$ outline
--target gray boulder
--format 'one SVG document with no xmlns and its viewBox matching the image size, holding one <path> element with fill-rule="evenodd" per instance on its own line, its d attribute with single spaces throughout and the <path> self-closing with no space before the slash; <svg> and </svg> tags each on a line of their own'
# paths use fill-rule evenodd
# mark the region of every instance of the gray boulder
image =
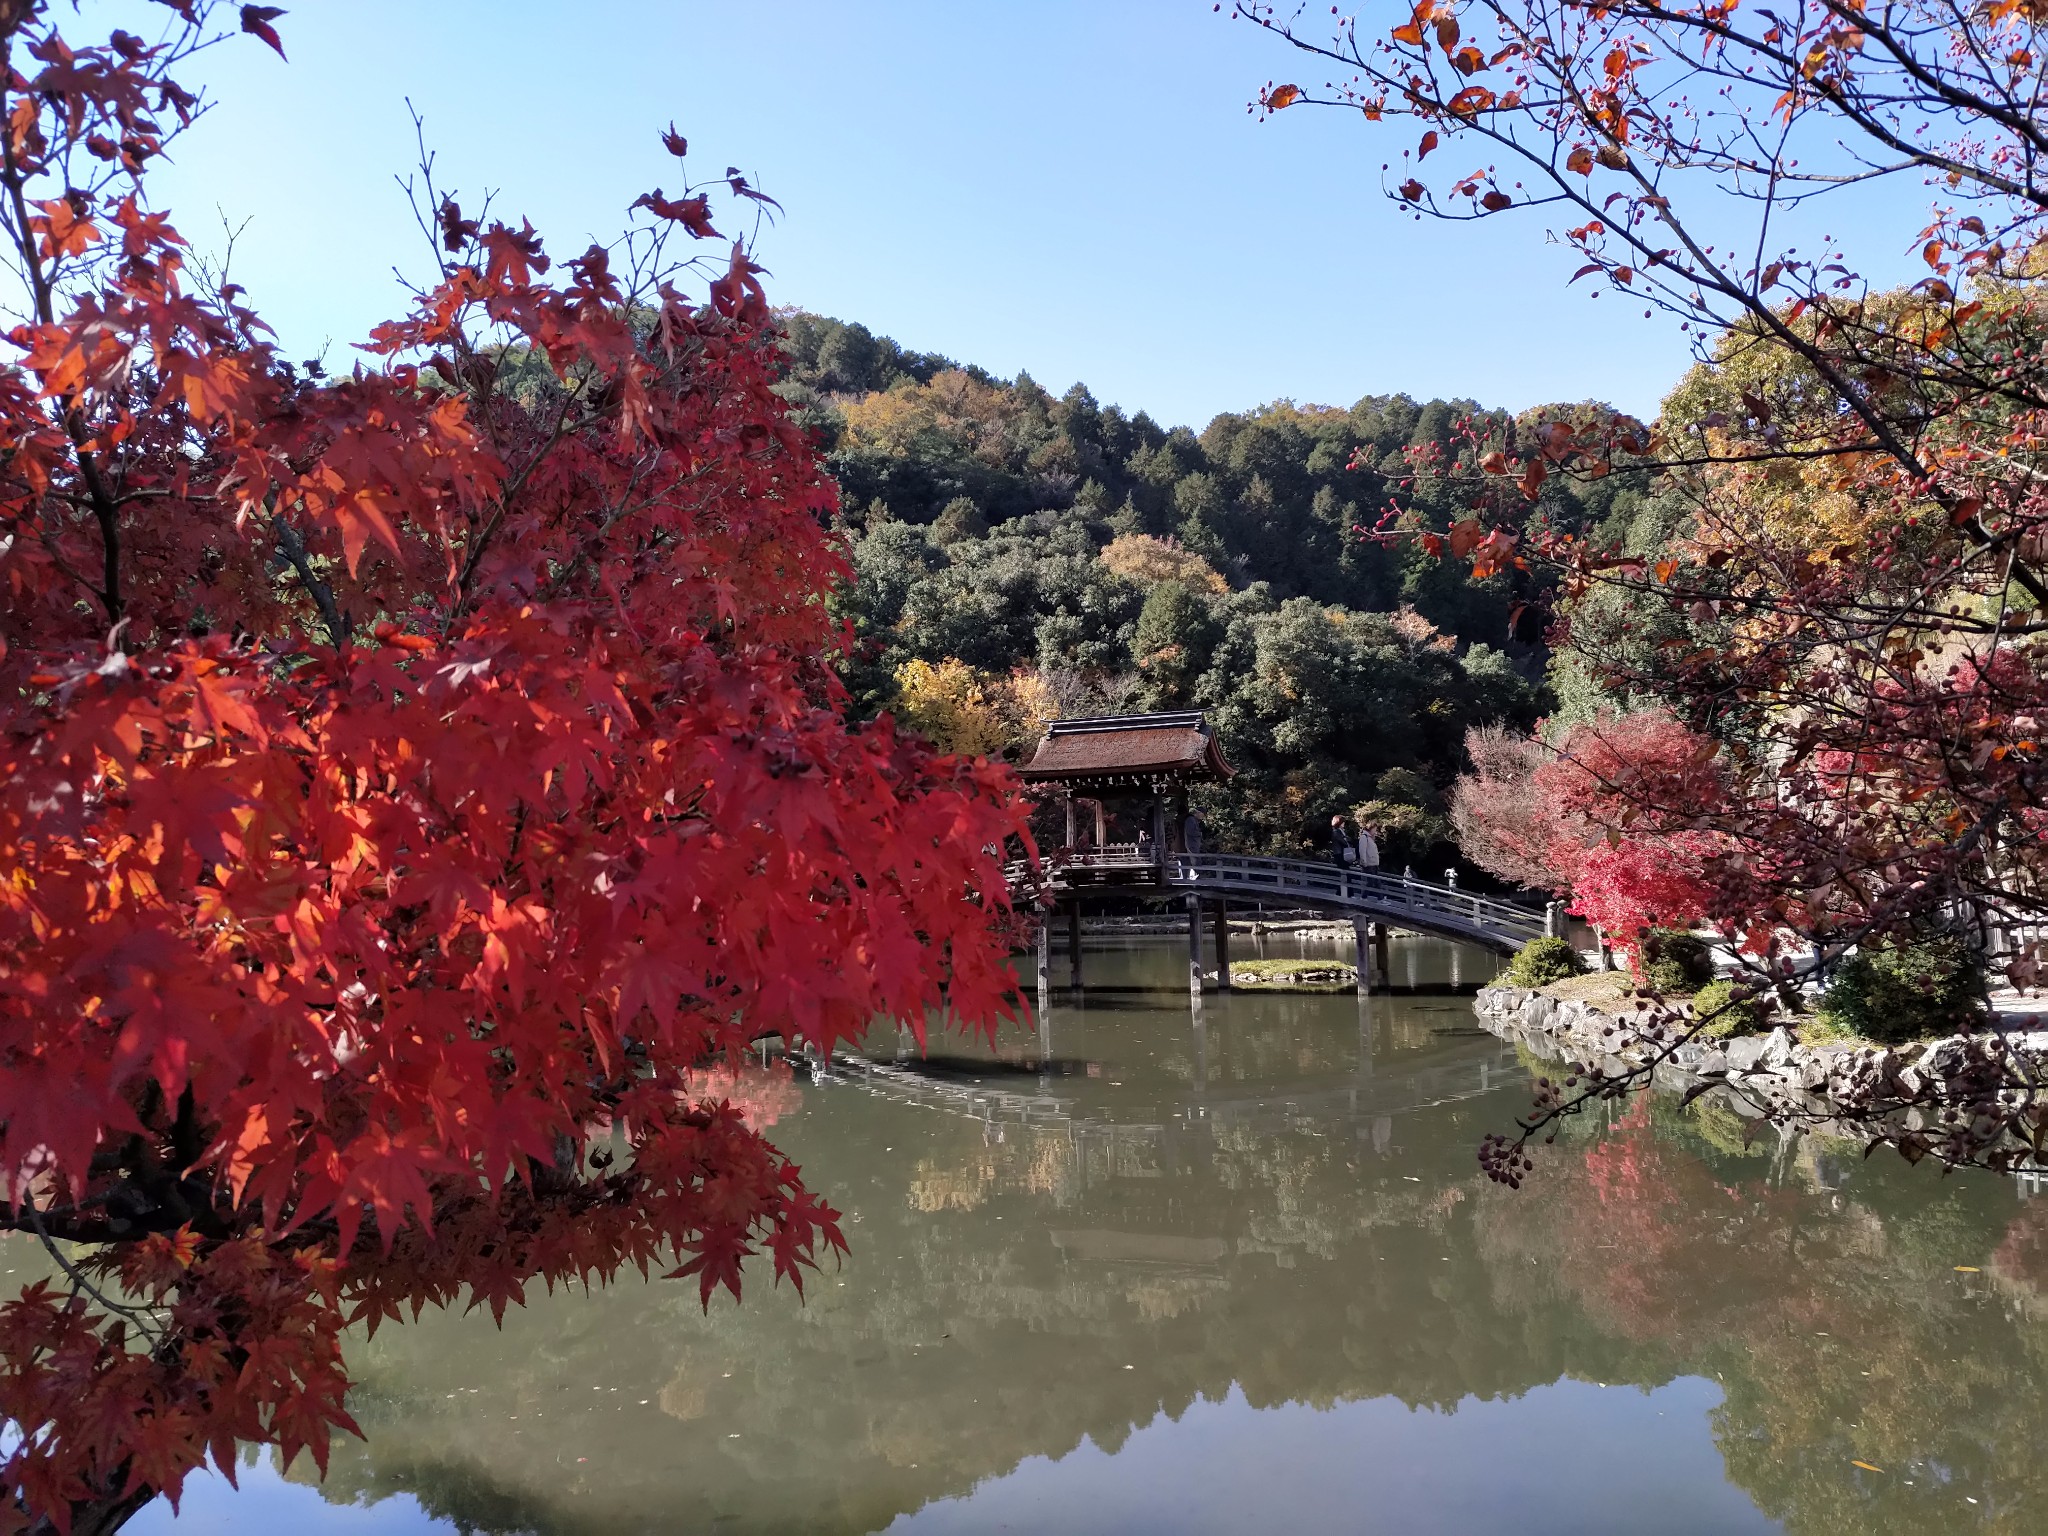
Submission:
<svg viewBox="0 0 2048 1536">
<path fill-rule="evenodd" d="M 1724 1047 L 1729 1071 L 1733 1073 L 1749 1073 L 1757 1068 L 1763 1057 L 1770 1037 L 1742 1037 L 1727 1042 Z"/>
</svg>

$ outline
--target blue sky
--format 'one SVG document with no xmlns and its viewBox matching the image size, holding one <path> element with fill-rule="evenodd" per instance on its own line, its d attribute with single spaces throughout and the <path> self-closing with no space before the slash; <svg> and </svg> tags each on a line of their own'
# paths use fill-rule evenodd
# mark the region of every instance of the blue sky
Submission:
<svg viewBox="0 0 2048 1536">
<path fill-rule="evenodd" d="M 391 177 L 413 161 L 407 96 L 422 110 L 442 178 L 468 194 L 495 188 L 499 212 L 530 217 L 559 255 L 615 232 L 636 193 L 677 177 L 657 138 L 671 119 L 691 140 L 696 175 L 739 165 L 788 209 L 762 244 L 771 300 L 833 314 L 1005 375 L 1024 369 L 1055 391 L 1084 380 L 1100 399 L 1198 426 L 1215 413 L 1279 398 L 1342 404 L 1369 393 L 1464 396 L 1514 408 L 1587 396 L 1650 411 L 1688 361 L 1674 325 L 1565 288 L 1574 263 L 1531 216 L 1464 229 L 1415 223 L 1382 199 L 1380 167 L 1405 141 L 1345 115 L 1297 110 L 1260 124 L 1244 107 L 1263 82 L 1299 72 L 1294 55 L 1199 0 L 930 0 L 926 2 L 593 0 L 572 8 L 517 0 L 300 0 L 279 23 L 291 62 L 244 38 L 192 66 L 219 100 L 153 185 L 195 244 L 219 245 L 221 219 L 246 220 L 233 271 L 292 352 L 344 361 L 348 345 L 402 305 L 391 265 L 422 266 L 423 245 Z"/>
</svg>

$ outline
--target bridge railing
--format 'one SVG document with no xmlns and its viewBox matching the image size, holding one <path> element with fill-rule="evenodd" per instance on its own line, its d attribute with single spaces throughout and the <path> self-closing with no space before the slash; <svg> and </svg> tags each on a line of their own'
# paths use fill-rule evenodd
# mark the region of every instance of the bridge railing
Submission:
<svg viewBox="0 0 2048 1536">
<path fill-rule="evenodd" d="M 1294 895 L 1343 906 L 1365 906 L 1464 919 L 1476 926 L 1537 938 L 1544 930 L 1544 915 L 1517 905 L 1445 885 L 1374 871 L 1259 856 L 1208 853 L 1169 856 L 1170 873 L 1174 884 L 1198 887 L 1205 879 L 1243 889 L 1271 890 L 1276 896 Z"/>
<path fill-rule="evenodd" d="M 1440 926 L 1446 920 L 1522 941 L 1545 933 L 1545 915 L 1528 908 L 1453 887 L 1372 870 L 1345 869 L 1332 864 L 1254 855 L 1167 853 L 1157 859 L 1139 858 L 1133 850 L 1114 848 L 1079 856 L 1047 859 L 1040 876 L 1056 888 L 1065 876 L 1112 870 L 1134 874 L 1157 870 L 1165 887 L 1198 891 L 1206 885 L 1285 901 L 1289 899 L 1338 908 L 1369 909 L 1397 923 L 1401 913 L 1409 913 L 1423 926 Z M 1020 862 L 1008 867 L 1013 888 L 1031 884 L 1029 868 Z"/>
</svg>

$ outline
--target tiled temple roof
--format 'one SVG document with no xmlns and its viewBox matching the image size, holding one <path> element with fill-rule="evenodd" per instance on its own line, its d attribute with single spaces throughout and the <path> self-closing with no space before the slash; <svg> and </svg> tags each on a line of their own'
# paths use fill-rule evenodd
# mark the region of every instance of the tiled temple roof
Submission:
<svg viewBox="0 0 2048 1536">
<path fill-rule="evenodd" d="M 1201 712 L 1083 718 L 1053 722 L 1021 776 L 1027 781 L 1103 787 L 1122 786 L 1142 788 L 1156 781 L 1187 783 L 1227 778 L 1233 773 Z"/>
</svg>

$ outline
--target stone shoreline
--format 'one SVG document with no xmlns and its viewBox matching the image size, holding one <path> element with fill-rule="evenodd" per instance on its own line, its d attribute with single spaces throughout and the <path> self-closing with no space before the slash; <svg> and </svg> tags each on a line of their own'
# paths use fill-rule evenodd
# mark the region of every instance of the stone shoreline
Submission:
<svg viewBox="0 0 2048 1536">
<path fill-rule="evenodd" d="M 1859 1119 L 1895 1110 L 1910 1130 L 1928 1129 L 1944 1104 L 1965 1099 L 1969 1055 L 1964 1036 L 1893 1047 L 1801 1043 L 1781 1026 L 1764 1035 L 1686 1042 L 1654 1070 L 1653 1085 L 1680 1093 L 1704 1083 L 1719 1085 L 1713 1091 L 1753 1117 L 1769 1109 L 1790 1112 L 1812 1128 L 1862 1136 L 1866 1130 L 1835 1119 L 1846 1102 L 1859 1105 Z M 1474 1007 L 1487 1029 L 1520 1041 L 1545 1060 L 1569 1060 L 1615 1070 L 1644 1063 L 1663 1049 L 1630 1018 L 1593 1004 L 1507 986 L 1493 986 L 1479 992 Z M 2014 1054 L 2040 1074 L 2048 1075 L 2048 1030 L 2005 1029 L 2003 1037 Z"/>
</svg>

